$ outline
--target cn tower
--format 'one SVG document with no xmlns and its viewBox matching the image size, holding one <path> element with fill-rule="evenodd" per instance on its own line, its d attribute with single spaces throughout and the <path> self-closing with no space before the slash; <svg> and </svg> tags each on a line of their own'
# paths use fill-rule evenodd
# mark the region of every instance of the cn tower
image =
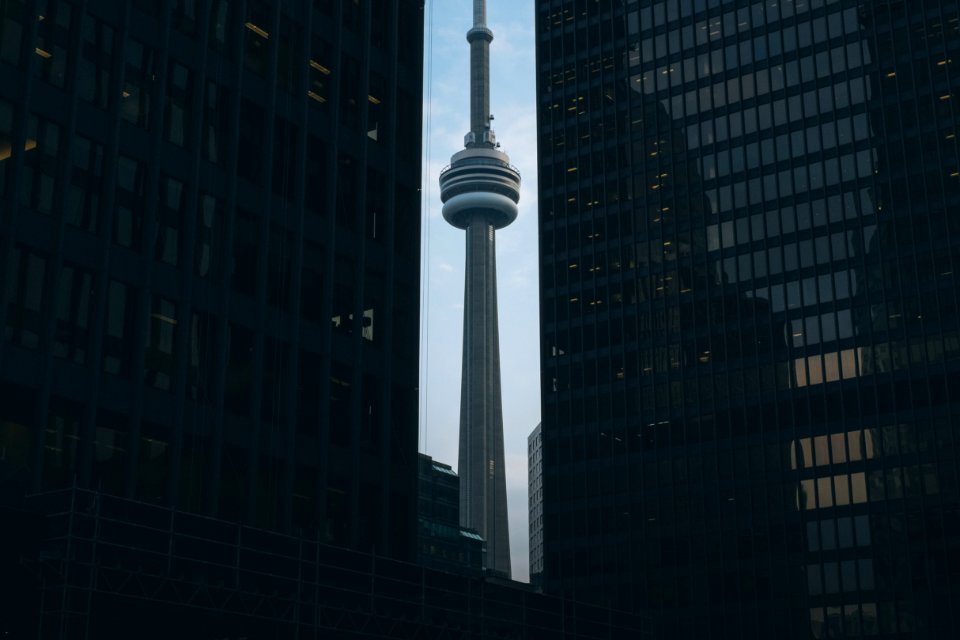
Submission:
<svg viewBox="0 0 960 640">
<path fill-rule="evenodd" d="M 466 259 L 459 457 L 460 495 L 460 525 L 477 530 L 487 543 L 486 569 L 510 578 L 511 572 L 505 478 L 496 276 L 495 231 L 512 223 L 518 215 L 520 176 L 496 141 L 489 106 L 489 47 L 494 35 L 486 26 L 486 0 L 473 0 L 473 25 L 467 34 L 470 50 L 470 131 L 465 135 L 464 149 L 453 155 L 450 165 L 439 174 L 444 219 L 455 227 L 466 230 Z"/>
</svg>

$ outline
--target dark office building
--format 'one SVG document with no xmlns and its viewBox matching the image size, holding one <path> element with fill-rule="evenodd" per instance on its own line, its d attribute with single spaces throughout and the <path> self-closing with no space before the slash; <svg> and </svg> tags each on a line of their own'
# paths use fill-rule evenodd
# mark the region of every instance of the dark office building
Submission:
<svg viewBox="0 0 960 640">
<path fill-rule="evenodd" d="M 954 0 L 754 0 L 626 1 L 540 0 L 537 12 L 543 424 L 544 578 L 547 591 L 649 612 L 659 633 L 679 638 L 950 638 L 960 636 L 960 499 L 957 478 L 960 419 L 960 340 L 956 274 L 960 272 L 960 162 L 956 137 L 960 119 L 960 4 Z"/>
<path fill-rule="evenodd" d="M 130 500 L 109 518 L 130 520 L 124 534 L 133 548 L 162 548 L 163 514 L 138 527 L 139 504 L 204 518 L 211 529 L 265 531 L 407 561 L 416 559 L 418 321 L 423 0 L 375 3 L 346 0 L 225 1 L 2 0 L 0 8 L 0 486 L 6 509 L 41 511 L 48 502 L 23 496 L 72 488 Z M 99 610 L 96 592 L 90 608 L 76 608 L 69 580 L 57 587 L 57 573 L 39 568 L 33 573 L 46 598 L 43 634 L 84 633 L 83 612 Z M 30 571 L 30 562 L 5 557 L 2 565 Z M 258 549 L 253 534 L 236 543 L 241 550 Z M 6 530 L 30 519 L 25 517 L 1 518 Z M 25 580 L 2 591 L 27 592 Z M 37 637 L 33 620 L 20 637 Z M 0 624 L 11 624 L 4 602 Z M 7 557 L 25 548 L 3 548 Z"/>
<path fill-rule="evenodd" d="M 543 474 L 541 424 L 538 424 L 528 437 L 528 529 L 529 551 L 529 566 L 530 584 L 538 588 L 542 585 L 543 561 Z"/>
<path fill-rule="evenodd" d="M 419 456 L 418 494 L 418 551 L 417 562 L 422 566 L 448 572 L 476 576 L 483 575 L 486 546 L 485 540 L 475 531 L 461 527 L 459 518 L 460 500 L 460 478 L 451 466 L 435 460 L 422 452 Z"/>
</svg>

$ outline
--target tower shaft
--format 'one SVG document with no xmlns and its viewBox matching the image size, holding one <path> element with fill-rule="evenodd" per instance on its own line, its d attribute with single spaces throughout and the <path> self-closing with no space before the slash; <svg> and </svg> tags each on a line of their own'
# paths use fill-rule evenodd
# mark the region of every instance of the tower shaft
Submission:
<svg viewBox="0 0 960 640">
<path fill-rule="evenodd" d="M 487 567 L 510 576 L 510 554 L 505 479 L 497 298 L 495 244 L 495 229 L 483 214 L 477 214 L 466 230 L 466 274 L 464 301 L 464 325 L 460 429 L 459 472 L 461 479 L 460 520 L 462 526 L 476 529 L 487 540 Z"/>
<path fill-rule="evenodd" d="M 489 46 L 494 36 L 486 26 L 485 0 L 474 0 L 474 22 L 466 37 L 470 45 L 471 131 L 465 136 L 465 149 L 452 156 L 450 166 L 440 173 L 440 184 L 444 218 L 451 224 L 466 231 L 466 255 L 459 461 L 461 526 L 475 529 L 487 542 L 486 568 L 507 577 L 511 575 L 505 475 L 496 277 L 495 230 L 511 224 L 518 214 L 520 175 L 507 156 L 498 149 L 490 124 L 489 103 Z"/>
</svg>

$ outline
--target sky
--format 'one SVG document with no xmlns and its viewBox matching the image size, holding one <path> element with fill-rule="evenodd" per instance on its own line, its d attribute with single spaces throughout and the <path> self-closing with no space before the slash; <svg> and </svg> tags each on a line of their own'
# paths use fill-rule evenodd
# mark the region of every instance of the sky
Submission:
<svg viewBox="0 0 960 640">
<path fill-rule="evenodd" d="M 537 215 L 534 18 L 533 0 L 487 0 L 487 24 L 495 36 L 491 46 L 491 109 L 498 141 L 522 175 L 518 220 L 496 233 L 503 414 L 508 508 L 513 579 L 528 582 L 527 437 L 540 421 L 539 322 Z M 424 81 L 424 145 L 422 307 L 420 406 L 420 451 L 457 468 L 461 367 L 465 234 L 442 219 L 438 180 L 441 169 L 449 164 L 450 156 L 463 148 L 463 136 L 469 129 L 469 47 L 464 36 L 472 23 L 472 0 L 427 0 Z"/>
</svg>

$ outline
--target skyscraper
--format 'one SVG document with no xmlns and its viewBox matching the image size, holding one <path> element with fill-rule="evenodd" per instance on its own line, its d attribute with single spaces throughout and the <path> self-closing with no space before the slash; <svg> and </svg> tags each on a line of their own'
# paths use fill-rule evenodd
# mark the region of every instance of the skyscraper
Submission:
<svg viewBox="0 0 960 640">
<path fill-rule="evenodd" d="M 545 0 L 537 3 L 539 169 L 540 207 L 545 589 L 649 611 L 661 632 L 682 638 L 956 637 L 960 590 L 952 576 L 960 563 L 957 437 L 960 433 L 960 326 L 957 314 L 960 178 L 957 144 L 960 47 L 960 5 L 952 0 L 575 1 Z"/>
<path fill-rule="evenodd" d="M 520 176 L 496 141 L 489 105 L 489 46 L 494 36 L 486 25 L 486 0 L 473 0 L 473 25 L 467 34 L 470 50 L 470 129 L 464 140 L 465 149 L 455 154 L 439 177 L 444 218 L 455 227 L 466 230 L 466 261 L 459 459 L 461 526 L 477 530 L 487 542 L 487 568 L 509 577 L 511 573 L 505 479 L 495 253 L 495 230 L 512 223 L 518 214 Z"/>
<path fill-rule="evenodd" d="M 536 587 L 540 587 L 542 582 L 543 564 L 543 475 L 541 425 L 540 424 L 528 435 L 528 496 L 529 562 L 530 583 Z"/>
<path fill-rule="evenodd" d="M 28 494 L 75 487 L 216 520 L 203 520 L 212 531 L 234 523 L 412 562 L 416 556 L 418 319 L 423 1 L 403 0 L 378 7 L 346 0 L 205 2 L 17 0 L 0 4 L 0 485 L 2 498 L 15 503 Z"/>
</svg>

